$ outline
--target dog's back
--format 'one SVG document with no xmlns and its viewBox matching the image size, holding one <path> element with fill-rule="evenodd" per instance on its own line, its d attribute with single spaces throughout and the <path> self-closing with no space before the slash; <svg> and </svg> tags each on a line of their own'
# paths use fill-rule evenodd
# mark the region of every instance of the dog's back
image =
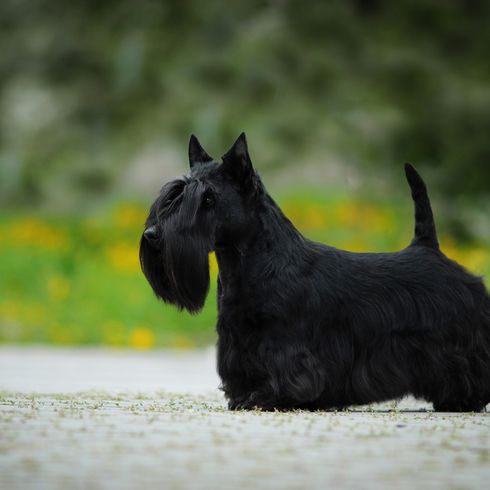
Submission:
<svg viewBox="0 0 490 490">
<path fill-rule="evenodd" d="M 307 248 L 317 250 L 316 284 L 324 288 L 323 294 L 336 298 L 333 319 L 330 312 L 319 322 L 325 326 L 325 332 L 340 332 L 352 341 L 343 343 L 336 341 L 327 333 L 321 342 L 328 358 L 344 359 L 344 366 L 350 366 L 352 383 L 345 388 L 345 405 L 368 403 L 411 393 L 431 401 L 437 410 L 481 410 L 490 400 L 490 298 L 481 278 L 473 275 L 440 251 L 431 207 L 425 184 L 413 167 L 407 163 L 405 169 L 415 207 L 415 233 L 411 244 L 403 250 L 393 253 L 357 253 L 339 250 L 318 243 Z M 350 358 L 350 363 L 345 364 L 345 357 Z"/>
</svg>

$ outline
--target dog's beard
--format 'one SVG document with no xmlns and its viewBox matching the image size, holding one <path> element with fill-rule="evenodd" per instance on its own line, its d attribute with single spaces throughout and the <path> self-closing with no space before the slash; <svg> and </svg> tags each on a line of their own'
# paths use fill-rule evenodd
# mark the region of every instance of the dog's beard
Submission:
<svg viewBox="0 0 490 490">
<path fill-rule="evenodd" d="M 214 239 L 213 227 L 209 221 L 209 214 L 204 213 L 198 216 L 205 187 L 198 181 L 190 183 L 184 178 L 170 182 L 164 186 L 158 199 L 153 205 L 145 227 L 155 227 L 157 240 L 149 240 L 143 235 L 140 245 L 140 260 L 142 269 L 156 295 L 164 301 L 175 305 L 180 309 L 186 309 L 193 314 L 202 310 L 209 288 L 209 252 L 213 249 Z"/>
<path fill-rule="evenodd" d="M 208 255 L 210 248 L 203 240 L 190 236 L 164 232 L 160 247 L 155 247 L 143 237 L 140 244 L 140 260 L 142 269 L 155 294 L 164 301 L 175 305 L 180 309 L 186 309 L 192 313 L 197 313 L 202 309 L 209 289 L 209 259 Z"/>
</svg>

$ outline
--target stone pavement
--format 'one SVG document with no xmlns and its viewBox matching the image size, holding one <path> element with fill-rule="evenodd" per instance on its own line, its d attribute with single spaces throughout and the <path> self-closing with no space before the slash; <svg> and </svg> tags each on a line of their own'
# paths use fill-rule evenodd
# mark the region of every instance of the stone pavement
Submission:
<svg viewBox="0 0 490 490">
<path fill-rule="evenodd" d="M 5 347 L 0 348 L 0 489 L 5 489 L 263 489 L 477 489 L 490 488 L 490 414 L 439 414 L 431 412 L 429 405 L 410 399 L 348 411 L 315 413 L 301 412 L 279 413 L 229 412 L 219 391 L 212 350 L 181 353 L 158 351 L 139 353 L 124 351 Z"/>
</svg>

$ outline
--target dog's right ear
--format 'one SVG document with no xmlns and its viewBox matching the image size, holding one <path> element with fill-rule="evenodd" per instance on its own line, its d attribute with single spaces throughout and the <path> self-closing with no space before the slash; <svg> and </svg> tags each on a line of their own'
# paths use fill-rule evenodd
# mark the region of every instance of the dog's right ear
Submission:
<svg viewBox="0 0 490 490">
<path fill-rule="evenodd" d="M 253 181 L 254 171 L 252 163 L 249 155 L 247 142 L 245 134 L 242 132 L 231 148 L 228 151 L 222 158 L 223 162 L 222 166 L 225 172 L 245 187 Z"/>
<path fill-rule="evenodd" d="M 209 162 L 213 160 L 202 147 L 198 140 L 194 134 L 192 134 L 189 141 L 188 153 L 189 157 L 189 163 L 191 170 L 195 165 Z"/>
</svg>

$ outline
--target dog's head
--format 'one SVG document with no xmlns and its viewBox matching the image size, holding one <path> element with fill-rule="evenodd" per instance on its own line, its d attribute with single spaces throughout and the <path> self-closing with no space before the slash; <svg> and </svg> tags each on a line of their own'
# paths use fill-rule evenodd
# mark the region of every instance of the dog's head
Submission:
<svg viewBox="0 0 490 490">
<path fill-rule="evenodd" d="M 249 156 L 245 134 L 242 133 L 231 148 L 222 158 L 222 163 L 215 162 L 203 149 L 195 136 L 191 136 L 189 144 L 189 155 L 190 173 L 165 184 L 150 210 L 140 244 L 140 260 L 142 269 L 156 296 L 194 314 L 202 308 L 209 288 L 209 272 L 208 253 L 220 247 L 233 247 L 252 233 L 256 197 L 262 188 L 259 178 L 254 170 Z"/>
</svg>

